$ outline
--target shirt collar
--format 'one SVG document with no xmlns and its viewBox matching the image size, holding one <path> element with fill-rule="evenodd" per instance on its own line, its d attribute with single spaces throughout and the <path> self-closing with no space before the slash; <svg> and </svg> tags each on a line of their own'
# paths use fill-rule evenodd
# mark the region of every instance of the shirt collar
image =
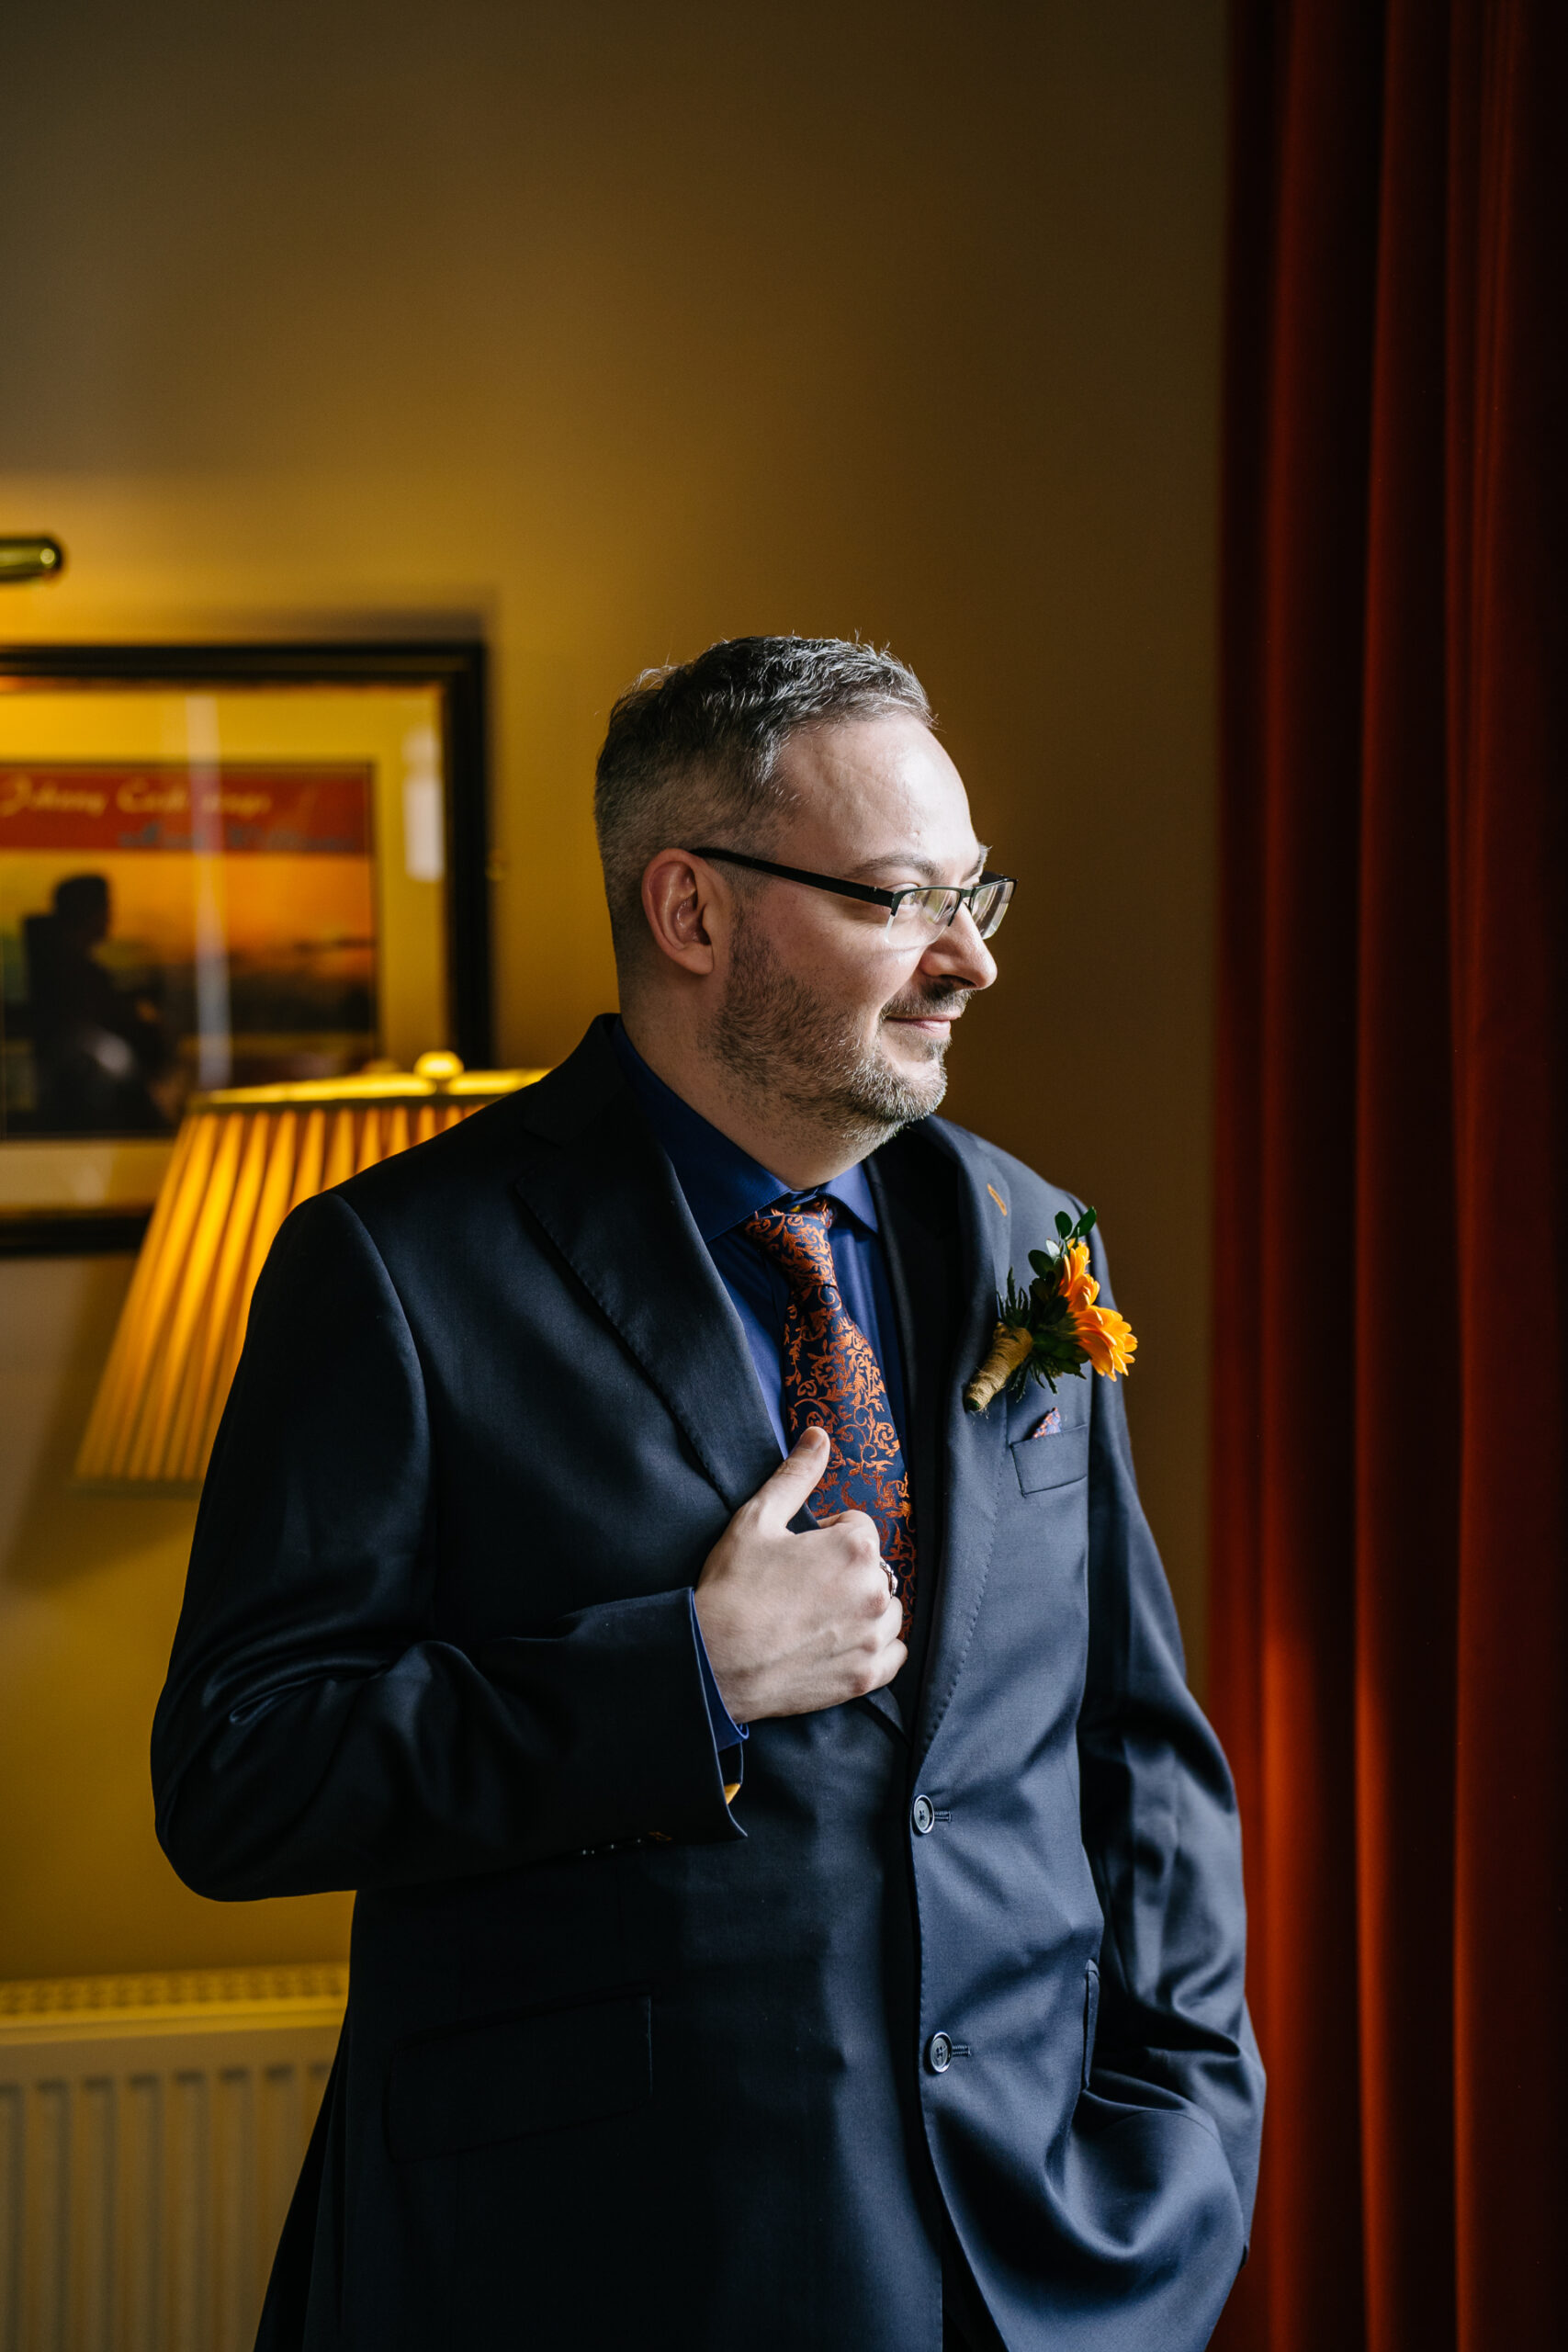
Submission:
<svg viewBox="0 0 1568 2352">
<path fill-rule="evenodd" d="M 830 1181 L 798 1195 L 693 1108 L 649 1067 L 616 1020 L 609 1033 L 620 1067 L 657 1138 L 670 1159 L 702 1239 L 710 1242 L 778 1200 L 827 1195 L 871 1232 L 877 1230 L 876 1206 L 863 1162 Z"/>
</svg>

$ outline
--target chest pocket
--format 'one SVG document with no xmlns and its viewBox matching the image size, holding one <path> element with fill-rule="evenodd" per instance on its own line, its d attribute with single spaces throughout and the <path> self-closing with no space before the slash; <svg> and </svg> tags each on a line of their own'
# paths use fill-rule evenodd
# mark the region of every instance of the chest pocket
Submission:
<svg viewBox="0 0 1568 2352">
<path fill-rule="evenodd" d="M 1026 1495 L 1073 1483 L 1087 1476 L 1089 1455 L 1089 1428 L 1087 1422 L 1021 1440 L 1010 1447 L 1021 1491 Z"/>
</svg>

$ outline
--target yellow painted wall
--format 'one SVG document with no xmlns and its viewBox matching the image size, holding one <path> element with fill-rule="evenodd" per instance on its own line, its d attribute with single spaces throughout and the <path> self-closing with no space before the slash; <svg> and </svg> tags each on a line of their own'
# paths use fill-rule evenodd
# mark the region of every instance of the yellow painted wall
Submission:
<svg viewBox="0 0 1568 2352">
<path fill-rule="evenodd" d="M 613 990 L 588 814 L 590 767 L 610 698 L 637 669 L 743 629 L 857 632 L 893 643 L 926 677 L 998 857 L 1022 877 L 995 997 L 964 1025 L 951 1108 L 1099 1203 L 1144 1350 L 1131 1397 L 1145 1493 L 1201 1663 L 1213 864 L 1213 585 L 1223 77 L 1221 0 L 998 0 L 745 8 L 705 4 L 237 0 L 80 1 L 7 16 L 6 140 L 0 143 L 0 527 L 59 531 L 72 567 L 58 586 L 4 594 L 0 630 L 12 639 L 485 630 L 494 647 L 499 1036 L 508 1060 L 558 1058 Z M 176 1606 L 189 1515 L 175 1505 L 73 1498 L 64 1482 L 127 1266 L 56 1262 L 0 1265 L 0 1976 L 338 1952 L 347 1909 L 336 1899 L 226 1909 L 179 1890 L 152 1842 L 144 1737 Z"/>
</svg>

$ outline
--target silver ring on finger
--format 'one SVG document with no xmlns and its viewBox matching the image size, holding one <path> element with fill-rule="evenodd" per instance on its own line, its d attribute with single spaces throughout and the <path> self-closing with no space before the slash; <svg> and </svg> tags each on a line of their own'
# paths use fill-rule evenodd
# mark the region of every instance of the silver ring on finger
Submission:
<svg viewBox="0 0 1568 2352">
<path fill-rule="evenodd" d="M 881 1563 L 888 1578 L 890 1598 L 895 1599 L 898 1598 L 898 1584 L 897 1573 L 890 1564 L 884 1559 Z"/>
</svg>

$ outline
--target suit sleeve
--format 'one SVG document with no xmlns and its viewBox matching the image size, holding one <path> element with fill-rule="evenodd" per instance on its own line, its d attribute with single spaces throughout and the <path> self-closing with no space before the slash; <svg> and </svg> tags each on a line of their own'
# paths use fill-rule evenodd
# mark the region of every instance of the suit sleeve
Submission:
<svg viewBox="0 0 1568 2352">
<path fill-rule="evenodd" d="M 1078 1733 L 1084 1839 L 1105 1918 L 1094 2087 L 1135 2101 L 1144 2086 L 1191 2101 L 1217 2128 L 1248 2224 L 1255 2196 L 1264 2078 L 1244 1998 L 1245 1917 L 1239 1826 L 1233 1781 L 1217 1740 L 1187 1687 L 1179 1632 L 1166 1577 L 1137 1496 L 1122 1385 L 1095 1377 L 1091 1434 L 1089 1521 L 1089 1658 Z M 1096 1234 L 1092 1256 L 1104 1303 L 1111 1303 L 1108 1275 Z"/>
<path fill-rule="evenodd" d="M 501 1869 L 653 1832 L 692 1842 L 739 1836 L 726 1805 L 687 1589 L 587 1608 L 558 1622 L 468 1646 L 436 1636 L 435 1525 L 440 1506 L 421 1364 L 399 1298 L 369 1234 L 341 1194 L 305 1203 L 284 1225 L 256 1288 L 244 1347 L 203 1490 L 183 1610 L 152 1740 L 158 1837 L 176 1871 L 198 1894 L 232 1899 L 408 1883 Z"/>
</svg>

